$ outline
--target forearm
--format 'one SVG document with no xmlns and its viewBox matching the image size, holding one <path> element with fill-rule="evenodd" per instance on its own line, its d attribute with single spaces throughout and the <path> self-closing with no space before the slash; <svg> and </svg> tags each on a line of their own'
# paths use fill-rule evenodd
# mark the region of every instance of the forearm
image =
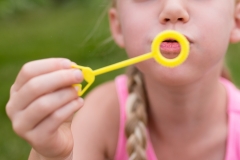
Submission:
<svg viewBox="0 0 240 160">
<path fill-rule="evenodd" d="M 32 148 L 28 159 L 29 160 L 72 160 L 72 152 L 68 157 L 62 158 L 46 158 L 42 156 L 33 149 Z"/>
</svg>

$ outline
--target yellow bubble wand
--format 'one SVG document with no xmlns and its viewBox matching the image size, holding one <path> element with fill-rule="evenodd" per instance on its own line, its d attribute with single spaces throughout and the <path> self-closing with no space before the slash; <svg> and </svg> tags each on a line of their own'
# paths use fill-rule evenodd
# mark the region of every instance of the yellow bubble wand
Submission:
<svg viewBox="0 0 240 160">
<path fill-rule="evenodd" d="M 72 65 L 73 68 L 76 68 L 81 70 L 83 74 L 84 79 L 87 83 L 87 84 L 82 90 L 82 85 L 80 84 L 75 84 L 73 85 L 79 87 L 78 96 L 82 96 L 95 80 L 95 76 L 99 75 L 118 69 L 131 65 L 153 58 L 160 64 L 166 67 L 175 67 L 181 64 L 185 61 L 189 54 L 189 43 L 187 39 L 183 35 L 178 32 L 171 30 L 167 30 L 163 32 L 162 32 L 156 36 L 152 44 L 151 48 L 151 52 L 120 62 L 95 70 L 90 69 L 92 68 L 76 65 Z M 160 51 L 159 47 L 162 42 L 167 39 L 172 39 L 177 40 L 181 47 L 181 51 L 180 53 L 176 58 L 172 59 L 168 59 L 163 56 Z"/>
</svg>

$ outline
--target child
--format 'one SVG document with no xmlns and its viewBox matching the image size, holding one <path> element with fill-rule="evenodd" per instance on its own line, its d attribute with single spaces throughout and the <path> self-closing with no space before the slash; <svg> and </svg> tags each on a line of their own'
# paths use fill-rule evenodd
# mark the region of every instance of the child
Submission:
<svg viewBox="0 0 240 160">
<path fill-rule="evenodd" d="M 240 92 L 227 80 L 220 77 L 225 54 L 228 46 L 228 42 L 240 42 L 240 3 L 233 0 L 116 0 L 109 11 L 110 27 L 115 42 L 121 47 L 125 48 L 130 58 L 150 51 L 152 40 L 159 32 L 170 29 L 181 32 L 190 41 L 190 54 L 187 60 L 180 66 L 173 68 L 167 68 L 160 65 L 151 59 L 136 65 L 129 72 L 128 78 L 123 75 L 117 77 L 115 82 L 109 82 L 98 87 L 89 94 L 84 101 L 77 96 L 77 91 L 71 85 L 82 82 L 83 77 L 80 71 L 71 68 L 71 61 L 64 59 L 48 59 L 31 62 L 24 65 L 11 89 L 11 96 L 6 108 L 16 133 L 27 141 L 33 147 L 29 159 L 34 160 L 40 159 L 45 160 L 103 160 L 107 159 L 126 160 L 240 160 Z M 176 41 L 170 39 L 163 42 L 159 49 L 166 58 L 174 58 L 179 54 L 180 48 Z M 127 82 L 129 86 L 129 93 L 127 89 Z M 78 109 L 77 115 L 73 116 Z"/>
</svg>

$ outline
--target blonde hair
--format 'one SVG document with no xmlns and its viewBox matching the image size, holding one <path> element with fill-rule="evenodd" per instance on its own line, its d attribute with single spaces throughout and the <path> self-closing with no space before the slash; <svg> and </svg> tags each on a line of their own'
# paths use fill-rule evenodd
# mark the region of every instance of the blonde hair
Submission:
<svg viewBox="0 0 240 160">
<path fill-rule="evenodd" d="M 116 7 L 116 0 L 111 0 L 112 5 L 110 6 L 115 7 Z"/>
<path fill-rule="evenodd" d="M 147 113 L 146 108 L 147 104 L 143 79 L 142 75 L 138 69 L 132 66 L 130 67 L 129 67 L 127 75 L 128 75 L 128 83 L 129 95 L 127 101 L 126 108 L 127 120 L 125 126 L 125 132 L 127 139 L 127 151 L 129 156 L 129 160 L 147 160 L 146 156 L 147 136 L 146 132 L 147 120 Z"/>
</svg>

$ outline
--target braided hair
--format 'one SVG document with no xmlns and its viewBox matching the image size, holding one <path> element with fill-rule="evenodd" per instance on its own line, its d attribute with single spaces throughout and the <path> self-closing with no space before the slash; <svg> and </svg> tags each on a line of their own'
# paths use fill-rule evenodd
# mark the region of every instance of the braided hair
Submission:
<svg viewBox="0 0 240 160">
<path fill-rule="evenodd" d="M 146 152 L 147 140 L 146 129 L 147 123 L 146 98 L 144 85 L 142 75 L 139 70 L 135 67 L 133 67 L 132 66 L 128 69 L 128 73 L 127 73 L 129 81 L 128 82 L 129 95 L 127 100 L 126 109 L 127 120 L 125 126 L 125 132 L 127 139 L 127 151 L 129 156 L 129 160 L 146 160 Z"/>
</svg>

